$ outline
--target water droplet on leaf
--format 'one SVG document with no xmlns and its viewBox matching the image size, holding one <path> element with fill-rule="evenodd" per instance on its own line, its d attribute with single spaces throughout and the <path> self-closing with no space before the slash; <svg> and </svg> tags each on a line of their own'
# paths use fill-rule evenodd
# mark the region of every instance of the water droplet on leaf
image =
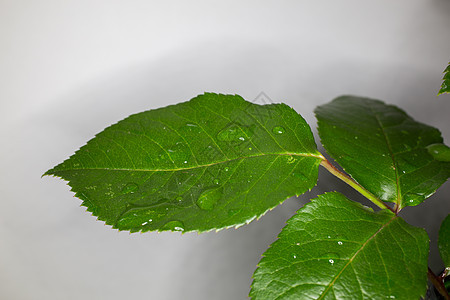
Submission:
<svg viewBox="0 0 450 300">
<path fill-rule="evenodd" d="M 133 208 L 124 213 L 116 223 L 116 227 L 120 229 L 137 229 L 141 227 L 143 223 L 147 222 L 147 224 L 151 222 L 155 216 L 155 212 L 148 209 L 142 208 Z"/>
<path fill-rule="evenodd" d="M 170 221 L 163 225 L 162 230 L 178 231 L 182 232 L 185 230 L 184 225 L 181 221 L 175 220 L 174 221 Z"/>
<path fill-rule="evenodd" d="M 406 205 L 410 206 L 414 206 L 419 204 L 422 203 L 425 199 L 425 195 L 421 193 L 415 193 L 417 194 L 412 193 L 408 193 L 404 195 L 403 198 L 407 203 Z"/>
<path fill-rule="evenodd" d="M 208 189 L 202 192 L 199 197 L 197 201 L 197 204 L 201 209 L 206 210 L 212 210 L 217 202 L 222 196 L 222 188 L 216 188 L 212 189 Z"/>
<path fill-rule="evenodd" d="M 432 155 L 435 160 L 446 162 L 450 162 L 450 149 L 447 145 L 441 144 L 433 144 L 426 147 L 428 151 L 429 154 Z"/>
<path fill-rule="evenodd" d="M 124 194 L 133 193 L 137 191 L 138 189 L 138 185 L 135 183 L 128 183 L 122 188 L 121 192 Z"/>
<path fill-rule="evenodd" d="M 333 260 L 333 264 L 336 260 L 340 259 L 340 255 L 337 253 L 333 252 L 329 252 L 324 255 L 323 256 L 324 259 Z"/>
<path fill-rule="evenodd" d="M 272 130 L 273 133 L 276 134 L 282 134 L 286 131 L 285 130 L 283 127 L 279 126 L 275 126 Z"/>
<path fill-rule="evenodd" d="M 202 131 L 202 130 L 198 125 L 191 123 L 187 123 L 185 127 L 181 129 L 183 130 L 182 131 L 189 133 L 201 133 Z"/>
<path fill-rule="evenodd" d="M 217 135 L 217 139 L 221 141 L 228 142 L 241 142 L 246 140 L 246 139 L 251 137 L 253 133 L 252 132 L 249 127 L 240 125 L 234 123 L 221 130 Z"/>
</svg>

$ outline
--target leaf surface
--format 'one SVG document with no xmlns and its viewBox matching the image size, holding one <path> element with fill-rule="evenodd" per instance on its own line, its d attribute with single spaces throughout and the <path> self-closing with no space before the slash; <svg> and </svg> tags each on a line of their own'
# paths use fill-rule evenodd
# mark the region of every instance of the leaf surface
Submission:
<svg viewBox="0 0 450 300">
<path fill-rule="evenodd" d="M 255 273 L 250 296 L 254 299 L 416 299 L 425 294 L 427 283 L 427 265 L 429 241 L 425 231 L 411 226 L 399 217 L 386 210 L 375 213 L 370 209 L 348 199 L 340 193 L 334 192 L 321 195 L 304 206 L 287 223 L 278 238 L 264 254 Z"/>
<path fill-rule="evenodd" d="M 450 268 L 450 213 L 444 220 L 442 223 L 439 231 L 438 244 L 440 255 L 443 261 L 446 268 Z"/>
<path fill-rule="evenodd" d="M 449 64 L 445 70 L 444 71 L 444 75 L 442 84 L 440 89 L 438 93 L 438 95 L 445 93 L 450 93 L 450 62 Z"/>
<path fill-rule="evenodd" d="M 44 174 L 58 176 L 66 180 L 89 211 L 100 219 L 120 230 L 139 231 L 162 230 L 183 231 L 204 231 L 242 225 L 260 216 L 289 197 L 301 194 L 315 186 L 317 180 L 318 166 L 323 158 L 317 150 L 311 131 L 304 119 L 291 108 L 283 104 L 258 105 L 247 102 L 239 96 L 208 93 L 179 104 L 135 114 L 105 129 L 68 159 Z"/>
<path fill-rule="evenodd" d="M 400 109 L 377 100 L 350 96 L 342 96 L 327 104 L 317 107 L 315 111 L 318 122 L 319 134 L 323 145 L 329 154 L 359 183 L 381 200 L 396 203 L 399 208 L 417 205 L 433 194 L 447 179 L 450 175 L 450 164 L 448 160 L 448 147 L 442 144 L 443 140 L 438 129 L 425 125 L 414 120 Z"/>
</svg>

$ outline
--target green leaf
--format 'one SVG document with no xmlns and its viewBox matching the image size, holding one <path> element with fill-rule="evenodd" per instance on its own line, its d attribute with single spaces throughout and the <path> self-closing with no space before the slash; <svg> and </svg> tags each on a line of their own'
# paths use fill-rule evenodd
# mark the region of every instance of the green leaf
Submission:
<svg viewBox="0 0 450 300">
<path fill-rule="evenodd" d="M 438 93 L 438 95 L 445 93 L 450 93 L 450 62 L 449 64 L 445 70 L 444 71 L 444 75 L 442 84 L 440 89 Z"/>
<path fill-rule="evenodd" d="M 342 96 L 329 103 L 316 108 L 316 116 L 318 120 L 318 128 L 322 143 L 330 155 L 360 184 L 381 200 L 396 203 L 399 209 L 406 206 L 418 205 L 435 192 L 437 188 L 443 184 L 450 175 L 450 163 L 445 160 L 445 154 L 440 156 L 432 153 L 436 150 L 446 152 L 442 147 L 427 147 L 433 144 L 442 144 L 443 140 L 438 129 L 425 125 L 414 120 L 400 109 L 377 100 L 350 96 Z"/>
<path fill-rule="evenodd" d="M 161 230 L 184 231 L 204 231 L 242 225 L 262 215 L 291 196 L 301 194 L 315 186 L 317 180 L 318 166 L 323 158 L 316 148 L 312 133 L 304 119 L 291 108 L 283 104 L 258 105 L 247 102 L 239 96 L 207 93 L 186 102 L 133 115 L 104 130 L 68 159 L 44 174 L 58 176 L 66 180 L 89 211 L 100 219 L 120 230 L 139 231 Z"/>
<path fill-rule="evenodd" d="M 446 268 L 450 268 L 450 213 L 444 220 L 442 223 L 439 231 L 438 244 L 440 255 L 443 261 Z"/>
<path fill-rule="evenodd" d="M 409 299 L 417 299 L 425 294 L 427 283 L 427 265 L 429 241 L 426 233 L 423 229 L 412 227 L 399 217 L 386 210 L 375 213 L 370 209 L 348 199 L 340 193 L 334 192 L 321 195 L 304 206 L 287 223 L 278 238 L 264 254 L 255 273 L 250 296 L 254 299 Z"/>
</svg>

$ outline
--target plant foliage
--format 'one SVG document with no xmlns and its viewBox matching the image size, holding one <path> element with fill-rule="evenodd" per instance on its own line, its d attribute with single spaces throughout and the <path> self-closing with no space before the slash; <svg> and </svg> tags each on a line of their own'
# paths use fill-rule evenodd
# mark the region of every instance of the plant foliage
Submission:
<svg viewBox="0 0 450 300">
<path fill-rule="evenodd" d="M 444 145 L 439 130 L 414 120 L 400 109 L 377 100 L 350 96 L 340 97 L 316 109 L 320 136 L 325 149 L 353 179 L 333 166 L 317 149 L 310 127 L 300 115 L 285 104 L 258 105 L 245 101 L 241 96 L 206 93 L 183 103 L 132 115 L 102 131 L 68 159 L 43 174 L 54 175 L 66 180 L 88 211 L 115 228 L 132 232 L 163 231 L 200 232 L 240 226 L 258 218 L 291 196 L 303 194 L 317 184 L 319 164 L 353 187 L 382 209 L 376 212 L 335 192 L 320 195 L 302 208 L 288 221 L 278 238 L 264 254 L 255 273 L 250 296 L 256 299 L 416 299 L 426 294 L 429 238 L 424 230 L 410 226 L 397 214 L 403 207 L 418 205 L 435 192 L 450 176 L 450 148 Z M 443 261 L 449 266 L 449 220 L 448 216 L 440 229 L 439 246 Z M 395 202 L 394 210 L 384 202 Z"/>
<path fill-rule="evenodd" d="M 432 155 L 427 147 L 434 149 L 445 146 L 439 130 L 414 120 L 400 109 L 377 100 L 350 96 L 345 96 L 338 98 L 327 104 L 320 106 L 316 109 L 319 133 L 322 143 L 329 154 L 359 183 L 383 201 L 394 202 L 398 208 L 417 205 L 433 194 L 447 179 L 450 174 L 450 164 Z"/>
<path fill-rule="evenodd" d="M 301 295 L 303 299 L 417 299 L 425 294 L 428 252 L 428 236 L 424 230 L 410 226 L 404 220 L 387 210 L 383 210 L 375 213 L 370 209 L 348 199 L 341 194 L 335 192 L 322 195 L 308 203 L 289 220 L 276 241 L 264 254 L 254 275 L 254 279 L 250 295 L 255 299 L 292 299 Z"/>
<path fill-rule="evenodd" d="M 442 84 L 440 89 L 438 93 L 438 95 L 445 93 L 450 93 L 450 62 L 449 64 L 445 70 L 444 71 L 444 75 Z"/>
</svg>

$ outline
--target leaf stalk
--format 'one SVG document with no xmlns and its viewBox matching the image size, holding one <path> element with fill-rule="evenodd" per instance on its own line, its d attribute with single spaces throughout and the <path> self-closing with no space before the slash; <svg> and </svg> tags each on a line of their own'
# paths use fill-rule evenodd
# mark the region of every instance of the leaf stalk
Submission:
<svg viewBox="0 0 450 300">
<path fill-rule="evenodd" d="M 433 271 L 429 268 L 428 269 L 428 274 L 427 272 L 428 278 L 432 283 L 434 286 L 438 291 L 446 300 L 450 300 L 450 296 L 445 287 L 443 282 L 443 278 L 441 278 L 435 275 Z"/>
<path fill-rule="evenodd" d="M 388 209 L 395 214 L 397 214 L 396 211 L 382 201 L 351 178 L 346 174 L 342 172 L 335 167 L 325 158 L 320 164 L 326 169 L 333 175 L 340 179 L 344 182 L 352 187 L 361 194 L 371 201 L 376 205 L 382 209 Z"/>
</svg>

